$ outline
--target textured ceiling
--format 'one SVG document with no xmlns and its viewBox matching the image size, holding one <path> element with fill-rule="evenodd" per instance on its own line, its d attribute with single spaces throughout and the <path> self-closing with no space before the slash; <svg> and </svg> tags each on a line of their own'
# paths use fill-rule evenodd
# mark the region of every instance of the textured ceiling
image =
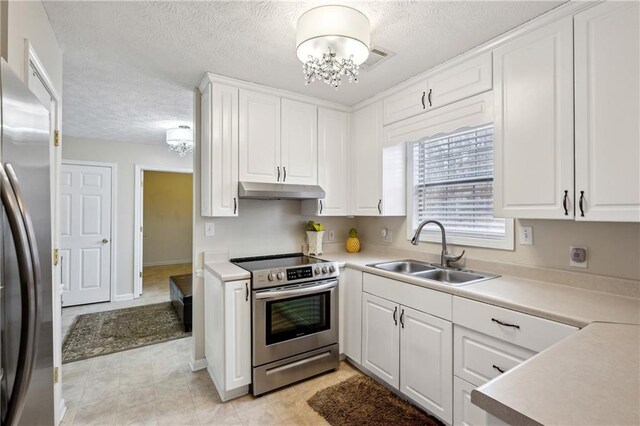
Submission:
<svg viewBox="0 0 640 426">
<path fill-rule="evenodd" d="M 348 2 L 368 16 L 372 25 L 371 43 L 397 53 L 392 58 L 369 71 L 361 71 L 359 84 L 345 84 L 337 91 L 322 83 L 304 86 L 301 64 L 295 55 L 295 22 L 300 15 L 318 2 L 145 2 L 61 2 L 45 1 L 44 5 L 64 55 L 63 130 L 68 135 L 138 143 L 164 143 L 164 129 L 192 122 L 192 90 L 207 71 L 342 103 L 352 105 L 470 49 L 557 6 L 562 2 L 532 1 L 487 2 L 474 1 Z"/>
</svg>

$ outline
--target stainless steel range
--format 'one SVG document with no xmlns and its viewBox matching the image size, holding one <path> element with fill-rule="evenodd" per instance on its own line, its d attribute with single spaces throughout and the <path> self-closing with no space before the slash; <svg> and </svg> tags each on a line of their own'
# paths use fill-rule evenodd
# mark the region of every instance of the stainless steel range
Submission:
<svg viewBox="0 0 640 426">
<path fill-rule="evenodd" d="M 232 259 L 233 263 L 251 272 L 252 276 L 252 364 L 253 368 L 252 391 L 255 396 L 338 367 L 338 281 L 339 269 L 336 263 L 306 256 L 300 253 L 280 255 L 248 258 Z"/>
</svg>

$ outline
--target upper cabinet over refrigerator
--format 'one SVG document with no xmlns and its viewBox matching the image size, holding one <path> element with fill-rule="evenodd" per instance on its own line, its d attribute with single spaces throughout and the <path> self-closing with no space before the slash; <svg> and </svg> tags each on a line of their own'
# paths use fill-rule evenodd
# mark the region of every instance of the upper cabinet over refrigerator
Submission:
<svg viewBox="0 0 640 426">
<path fill-rule="evenodd" d="M 576 219 L 587 221 L 615 221 L 640 222 L 640 2 L 605 2 L 575 15 L 575 92 L 576 206 Z"/>
</svg>

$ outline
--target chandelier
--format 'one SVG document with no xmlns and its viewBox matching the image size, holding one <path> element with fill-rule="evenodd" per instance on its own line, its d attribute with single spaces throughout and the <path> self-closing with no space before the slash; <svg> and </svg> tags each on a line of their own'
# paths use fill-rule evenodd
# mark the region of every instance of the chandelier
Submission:
<svg viewBox="0 0 640 426">
<path fill-rule="evenodd" d="M 191 153 L 193 150 L 193 132 L 190 127 L 181 125 L 177 128 L 169 129 L 166 132 L 166 142 L 169 146 L 169 151 L 176 153 L 180 157 L 184 157 L 187 153 Z"/>
<path fill-rule="evenodd" d="M 346 6 L 331 5 L 315 7 L 306 12 L 299 18 L 297 28 L 297 56 L 303 64 L 303 70 L 305 77 L 305 85 L 318 80 L 337 88 L 345 81 L 358 83 L 359 66 L 367 59 L 369 54 L 370 34 L 370 24 L 368 18 L 357 10 Z"/>
</svg>

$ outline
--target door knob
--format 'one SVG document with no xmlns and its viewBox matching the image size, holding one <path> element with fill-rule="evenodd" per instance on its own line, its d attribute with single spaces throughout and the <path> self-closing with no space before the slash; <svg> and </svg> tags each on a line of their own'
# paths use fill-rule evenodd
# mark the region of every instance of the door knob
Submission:
<svg viewBox="0 0 640 426">
<path fill-rule="evenodd" d="M 103 243 L 105 244 L 109 242 L 109 240 L 105 238 L 103 238 L 102 240 L 102 244 Z"/>
</svg>

